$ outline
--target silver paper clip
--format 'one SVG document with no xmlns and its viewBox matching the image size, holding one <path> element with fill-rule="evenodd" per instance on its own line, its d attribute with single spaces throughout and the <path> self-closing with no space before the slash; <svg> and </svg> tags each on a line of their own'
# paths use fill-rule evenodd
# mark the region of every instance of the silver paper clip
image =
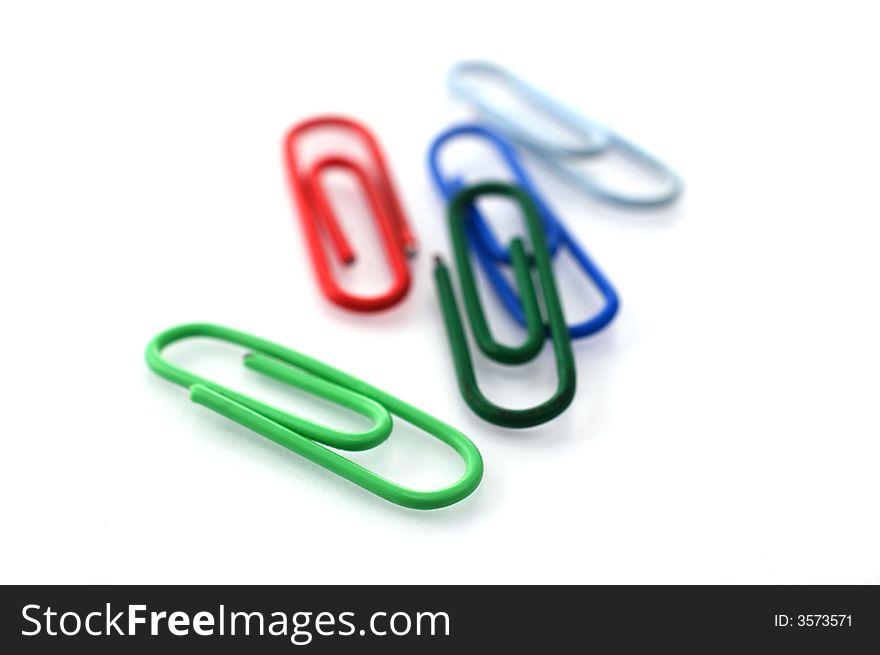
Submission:
<svg viewBox="0 0 880 655">
<path fill-rule="evenodd" d="M 455 65 L 448 75 L 448 84 L 451 91 L 477 109 L 483 120 L 496 130 L 505 134 L 511 141 L 530 152 L 541 162 L 565 180 L 591 195 L 615 204 L 632 207 L 656 207 L 670 203 L 681 193 L 682 185 L 679 176 L 666 165 L 644 150 L 606 127 L 566 107 L 507 70 L 492 63 L 476 61 L 465 61 Z M 608 187 L 598 176 L 578 170 L 574 165 L 577 159 L 596 157 L 616 150 L 658 179 L 662 186 L 661 190 L 653 194 L 630 194 Z M 576 138 L 577 143 L 573 145 L 549 139 L 527 124 L 515 119 L 497 104 L 489 100 L 488 94 L 480 91 L 480 84 L 464 78 L 478 76 L 495 79 L 529 107 L 553 122 L 566 133 Z"/>
</svg>

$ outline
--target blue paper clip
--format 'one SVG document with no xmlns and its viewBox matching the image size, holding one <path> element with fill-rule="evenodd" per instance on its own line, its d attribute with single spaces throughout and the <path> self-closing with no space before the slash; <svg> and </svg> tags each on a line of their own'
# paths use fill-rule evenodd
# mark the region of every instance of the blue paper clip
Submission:
<svg viewBox="0 0 880 655">
<path fill-rule="evenodd" d="M 492 63 L 476 61 L 466 61 L 455 65 L 448 75 L 448 86 L 452 92 L 476 108 L 485 122 L 536 156 L 538 160 L 571 184 L 596 197 L 615 204 L 632 207 L 656 207 L 670 203 L 680 194 L 682 186 L 679 176 L 667 166 L 652 155 L 604 126 L 571 110 L 505 69 Z M 655 174 L 664 187 L 654 195 L 629 195 L 605 186 L 596 176 L 579 171 L 572 166 L 572 159 L 593 157 L 616 150 L 633 160 L 640 167 Z M 469 75 L 494 78 L 522 100 L 526 105 L 553 120 L 562 128 L 580 141 L 579 145 L 568 145 L 542 137 L 529 127 L 518 122 L 478 91 L 476 84 L 466 82 L 463 78 Z"/>
<path fill-rule="evenodd" d="M 432 177 L 438 189 L 447 202 L 466 185 L 461 177 L 446 178 L 441 170 L 440 161 L 440 151 L 452 139 L 459 136 L 469 136 L 482 138 L 493 144 L 511 171 L 514 182 L 530 195 L 538 209 L 544 226 L 549 250 L 553 255 L 561 245 L 568 249 L 604 299 L 603 307 L 592 317 L 582 322 L 569 326 L 569 333 L 572 338 L 586 337 L 600 331 L 612 321 L 619 308 L 619 299 L 613 287 L 585 250 L 573 237 L 544 201 L 526 172 L 512 146 L 499 134 L 484 126 L 475 124 L 461 124 L 448 129 L 436 137 L 429 150 L 428 163 Z M 479 263 L 502 302 L 518 323 L 525 326 L 525 318 L 519 297 L 513 287 L 499 268 L 498 263 L 510 263 L 509 253 L 503 248 L 479 210 L 472 204 L 468 217 L 468 236 Z"/>
</svg>

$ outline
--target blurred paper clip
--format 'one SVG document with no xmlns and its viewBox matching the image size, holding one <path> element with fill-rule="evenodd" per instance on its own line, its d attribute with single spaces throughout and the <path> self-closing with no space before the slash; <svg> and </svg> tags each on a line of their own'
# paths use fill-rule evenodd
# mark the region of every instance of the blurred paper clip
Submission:
<svg viewBox="0 0 880 655">
<path fill-rule="evenodd" d="M 488 62 L 466 61 L 455 65 L 448 75 L 448 85 L 451 92 L 475 108 L 486 123 L 509 138 L 514 143 L 529 151 L 541 162 L 571 184 L 596 197 L 615 204 L 632 207 L 655 207 L 670 203 L 680 194 L 682 186 L 679 176 L 662 162 L 638 146 L 598 123 L 568 108 L 502 67 Z M 662 187 L 654 194 L 628 194 L 607 186 L 596 176 L 576 169 L 577 159 L 595 157 L 615 150 L 658 179 Z M 557 126 L 562 132 L 575 137 L 576 143 L 572 145 L 546 138 L 533 123 L 519 121 L 498 103 L 491 101 L 485 85 L 494 81 L 519 100 L 522 104 Z M 476 78 L 482 78 L 484 84 L 477 83 Z"/>
<path fill-rule="evenodd" d="M 507 365 L 522 364 L 533 360 L 543 348 L 548 330 L 543 320 L 527 254 L 522 240 L 519 236 L 512 240 L 510 249 L 513 266 L 525 313 L 526 337 L 522 344 L 515 346 L 499 343 L 491 333 L 479 296 L 469 257 L 465 233 L 469 209 L 479 196 L 503 196 L 515 201 L 521 209 L 531 243 L 532 254 L 548 318 L 550 336 L 556 361 L 558 385 L 555 394 L 548 400 L 532 408 L 514 409 L 501 407 L 489 400 L 479 389 L 460 313 L 453 289 L 448 268 L 439 256 L 435 261 L 435 282 L 462 396 L 475 413 L 487 421 L 509 428 L 525 428 L 544 423 L 556 417 L 569 406 L 575 394 L 576 374 L 574 359 L 538 208 L 527 192 L 516 186 L 500 182 L 486 182 L 463 188 L 452 197 L 448 209 L 448 218 L 454 256 L 466 313 L 478 348 L 489 359 Z"/>
<path fill-rule="evenodd" d="M 568 250 L 602 297 L 603 305 L 595 314 L 583 321 L 568 326 L 571 338 L 580 338 L 592 335 L 606 327 L 614 318 L 619 308 L 619 298 L 613 286 L 583 248 L 544 201 L 522 164 L 514 149 L 504 137 L 483 125 L 473 124 L 460 124 L 445 130 L 434 139 L 429 149 L 428 163 L 432 177 L 440 193 L 449 203 L 466 184 L 463 176 L 446 176 L 440 162 L 442 150 L 454 139 L 461 137 L 477 138 L 488 143 L 498 154 L 509 170 L 515 185 L 524 190 L 537 208 L 550 254 L 554 255 L 561 245 Z M 527 326 L 527 318 L 520 298 L 499 267 L 501 263 L 508 264 L 512 261 L 509 251 L 502 246 L 475 203 L 468 206 L 468 234 L 479 263 L 497 294 L 513 318 L 523 326 Z"/>
<path fill-rule="evenodd" d="M 338 116 L 317 116 L 294 125 L 287 133 L 284 152 L 289 180 L 310 252 L 314 270 L 323 293 L 334 303 L 347 309 L 366 312 L 386 309 L 401 301 L 410 288 L 411 279 L 407 258 L 416 253 L 416 243 L 395 190 L 385 158 L 376 139 L 365 126 L 350 118 Z M 344 290 L 334 277 L 332 266 L 325 251 L 324 240 L 329 240 L 340 262 L 347 266 L 355 261 L 355 254 L 341 228 L 321 179 L 321 175 L 332 169 L 346 170 L 357 178 L 375 218 L 393 277 L 392 285 L 387 291 L 373 296 L 358 296 Z M 357 139 L 369 155 L 369 167 L 349 156 L 334 152 L 316 158 L 310 166 L 305 165 L 299 153 L 298 140 L 309 132 L 328 128 L 345 131 Z"/>
</svg>

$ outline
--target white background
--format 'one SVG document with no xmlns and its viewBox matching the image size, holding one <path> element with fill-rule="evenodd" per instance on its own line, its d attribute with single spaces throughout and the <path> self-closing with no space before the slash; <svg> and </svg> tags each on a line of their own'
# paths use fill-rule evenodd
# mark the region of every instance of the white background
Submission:
<svg viewBox="0 0 880 655">
<path fill-rule="evenodd" d="M 877 284 L 880 279 L 878 169 L 877 16 L 870 3 L 740 2 L 725 8 L 703 2 L 323 2 L 5 3 L 0 11 L 0 200 L 3 319 L 0 579 L 4 582 L 312 582 L 690 582 L 880 582 L 880 442 Z M 445 71 L 465 56 L 495 60 L 659 154 L 683 174 L 687 192 L 672 210 L 634 213 L 601 205 L 536 172 L 543 191 L 619 288 L 623 310 L 609 331 L 576 345 L 579 389 L 571 410 L 551 424 L 521 432 L 499 429 L 473 416 L 458 394 L 430 275 L 432 253 L 449 251 L 442 209 L 423 162 L 430 138 L 469 111 L 445 95 Z M 226 324 L 278 341 L 360 376 L 464 430 L 479 446 L 486 463 L 484 483 L 472 497 L 449 509 L 422 513 L 395 507 L 187 400 L 185 391 L 152 374 L 143 363 L 144 346 L 158 330 L 196 319 Z M 330 306 L 316 287 L 281 165 L 281 136 L 292 122 L 323 110 L 348 113 L 371 125 L 384 147 L 423 251 L 414 263 L 414 289 L 402 305 L 382 315 L 357 315 Z M 403 426 L 387 444 L 356 457 L 384 475 L 421 488 L 443 486 L 459 475 L 458 457 L 440 444 Z M 337 426 L 354 420 L 242 370 L 233 351 L 195 342 L 168 350 L 174 360 Z M 547 354 L 522 371 L 480 364 L 480 380 L 494 400 L 523 406 L 552 392 L 553 363 Z M 357 224 L 351 189 L 340 186 L 363 264 L 345 278 L 358 289 L 381 287 L 381 256 Z M 592 307 L 570 266 L 558 268 L 570 319 L 585 316 Z M 497 305 L 487 300 L 492 324 L 508 339 L 518 335 Z"/>
</svg>

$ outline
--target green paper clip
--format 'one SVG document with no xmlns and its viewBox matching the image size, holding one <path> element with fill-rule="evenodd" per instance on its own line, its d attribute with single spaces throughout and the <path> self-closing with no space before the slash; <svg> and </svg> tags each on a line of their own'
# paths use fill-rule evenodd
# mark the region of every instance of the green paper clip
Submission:
<svg viewBox="0 0 880 655">
<path fill-rule="evenodd" d="M 453 251 L 466 311 L 477 346 L 490 360 L 509 365 L 525 363 L 535 358 L 542 349 L 546 332 L 531 274 L 529 259 L 521 238 L 513 238 L 510 247 L 510 256 L 525 316 L 526 337 L 522 344 L 513 347 L 500 343 L 491 334 L 480 300 L 467 248 L 466 225 L 468 209 L 478 196 L 489 195 L 509 197 L 518 203 L 522 211 L 533 250 L 532 254 L 548 317 L 549 329 L 557 366 L 558 386 L 553 396 L 542 404 L 526 409 L 512 409 L 501 407 L 488 400 L 479 388 L 448 269 L 440 257 L 435 258 L 434 276 L 461 393 L 474 412 L 489 422 L 509 428 L 523 428 L 538 425 L 553 419 L 569 406 L 575 394 L 576 374 L 570 339 L 552 270 L 552 266 L 538 210 L 529 195 L 517 186 L 498 182 L 487 182 L 464 188 L 454 196 L 449 205 L 448 216 Z"/>
<path fill-rule="evenodd" d="M 482 458 L 475 445 L 461 432 L 418 409 L 354 377 L 305 355 L 261 338 L 218 325 L 197 323 L 182 325 L 162 332 L 149 343 L 146 352 L 147 365 L 157 374 L 190 390 L 190 400 L 207 407 L 393 503 L 415 509 L 434 509 L 454 504 L 471 494 L 480 483 L 483 472 Z M 171 343 L 190 337 L 209 337 L 251 349 L 244 360 L 246 366 L 267 376 L 296 387 L 362 414 L 373 422 L 372 427 L 360 433 L 342 432 L 291 414 L 197 376 L 172 364 L 162 357 L 161 351 Z M 389 437 L 392 431 L 392 414 L 425 431 L 453 448 L 463 459 L 466 468 L 460 479 L 449 487 L 432 491 L 419 491 L 396 484 L 331 450 L 325 446 L 352 451 L 375 447 Z"/>
</svg>

